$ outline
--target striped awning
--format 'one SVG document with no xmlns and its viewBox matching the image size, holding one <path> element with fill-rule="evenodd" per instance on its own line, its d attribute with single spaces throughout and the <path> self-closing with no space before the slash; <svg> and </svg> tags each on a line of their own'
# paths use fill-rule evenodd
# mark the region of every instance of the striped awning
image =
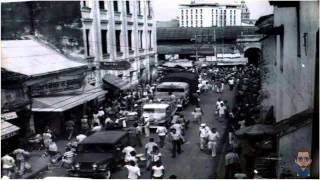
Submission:
<svg viewBox="0 0 320 180">
<path fill-rule="evenodd" d="M 18 132 L 20 128 L 6 121 L 2 120 L 1 121 L 1 138 L 2 140 L 7 139 L 13 136 L 17 135 Z"/>
</svg>

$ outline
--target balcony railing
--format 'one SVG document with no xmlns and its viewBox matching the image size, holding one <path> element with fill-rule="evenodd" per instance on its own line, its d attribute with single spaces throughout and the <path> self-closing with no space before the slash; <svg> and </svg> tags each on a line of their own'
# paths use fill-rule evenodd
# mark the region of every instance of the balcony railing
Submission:
<svg viewBox="0 0 320 180">
<path fill-rule="evenodd" d="M 116 52 L 116 53 L 118 57 L 123 55 L 123 52 L 118 52 L 120 51 Z"/>
<path fill-rule="evenodd" d="M 129 54 L 133 54 L 134 52 L 134 50 L 130 49 L 129 50 Z"/>
</svg>

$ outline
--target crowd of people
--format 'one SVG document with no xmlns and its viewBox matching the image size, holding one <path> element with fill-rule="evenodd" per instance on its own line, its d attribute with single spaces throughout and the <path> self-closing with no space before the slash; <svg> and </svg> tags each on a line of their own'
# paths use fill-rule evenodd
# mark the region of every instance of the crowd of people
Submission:
<svg viewBox="0 0 320 180">
<path fill-rule="evenodd" d="M 143 118 L 141 104 L 154 101 L 155 86 L 147 85 L 139 89 L 131 90 L 121 93 L 117 96 L 107 98 L 103 104 L 96 109 L 92 109 L 82 116 L 80 123 L 73 119 L 69 119 L 65 124 L 66 139 L 70 141 L 66 146 L 64 153 L 61 155 L 62 159 L 60 167 L 70 167 L 76 154 L 77 145 L 92 133 L 103 130 L 120 129 L 124 129 L 128 131 L 130 135 L 130 140 L 134 146 L 127 146 L 122 150 L 129 179 L 138 179 L 141 175 L 141 165 L 145 157 L 146 163 L 146 170 L 150 171 L 151 177 L 157 179 L 165 177 L 165 164 L 163 164 L 161 151 L 170 141 L 171 157 L 174 158 L 183 152 L 182 145 L 186 142 L 185 135 L 189 127 L 189 119 L 185 118 L 183 113 L 177 112 L 172 118 L 170 126 L 164 125 L 159 125 L 155 131 L 157 139 L 150 136 L 150 123 L 148 118 Z M 245 172 L 250 178 L 249 166 L 242 171 L 240 167 L 240 152 L 234 132 L 239 129 L 248 126 L 253 125 L 259 114 L 259 107 L 260 99 L 259 92 L 260 88 L 259 71 L 257 67 L 251 65 L 242 67 L 207 67 L 199 70 L 199 82 L 197 94 L 198 98 L 194 111 L 191 112 L 192 121 L 199 127 L 199 149 L 203 151 L 209 150 L 212 157 L 217 157 L 217 150 L 220 140 L 224 138 L 216 127 L 211 127 L 203 121 L 204 112 L 201 107 L 200 98 L 200 94 L 205 94 L 211 91 L 217 94 L 218 100 L 212 109 L 219 122 L 227 124 L 227 130 L 229 149 L 225 157 L 226 173 L 225 178 L 234 178 L 237 173 Z M 39 144 L 47 152 L 44 154 L 54 158 L 58 153 L 55 134 L 48 126 L 42 134 L 38 134 L 31 140 L 35 144 Z M 28 152 L 22 149 L 19 149 L 13 152 L 16 156 L 15 160 L 11 155 L 7 155 L 2 158 L 4 172 L 11 172 L 14 167 L 20 170 L 24 168 L 24 157 L 28 156 Z M 235 91 L 236 95 L 234 107 L 230 107 L 229 102 L 221 98 L 224 91 Z M 137 153 L 135 146 L 144 147 L 145 152 L 141 154 Z M 134 124 L 128 124 L 130 116 L 135 119 Z M 143 146 L 143 136 L 150 140 Z M 172 174 L 171 178 L 177 177 Z M 250 157 L 245 160 L 249 161 Z"/>
</svg>

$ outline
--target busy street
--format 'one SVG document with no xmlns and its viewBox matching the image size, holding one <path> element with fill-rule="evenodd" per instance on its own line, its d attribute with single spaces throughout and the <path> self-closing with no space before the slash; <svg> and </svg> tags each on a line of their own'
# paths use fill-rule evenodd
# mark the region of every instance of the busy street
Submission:
<svg viewBox="0 0 320 180">
<path fill-rule="evenodd" d="M 1 3 L 1 179 L 177 179 L 290 179 L 319 178 L 319 1 L 233 0 L 129 0 L 27 1 L 6 0 Z"/>
</svg>

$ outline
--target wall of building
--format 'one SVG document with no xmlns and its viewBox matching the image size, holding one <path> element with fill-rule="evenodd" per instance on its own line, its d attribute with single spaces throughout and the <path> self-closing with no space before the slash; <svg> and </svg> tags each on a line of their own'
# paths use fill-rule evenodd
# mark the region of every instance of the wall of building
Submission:
<svg viewBox="0 0 320 180">
<path fill-rule="evenodd" d="M 277 35 L 276 40 L 276 66 L 274 66 L 274 74 L 276 74 L 276 95 L 274 100 L 276 121 L 279 122 L 296 114 L 308 109 L 313 109 L 314 101 L 314 87 L 316 47 L 316 33 L 319 28 L 318 14 L 319 10 L 319 2 L 299 2 L 298 10 L 294 7 L 282 7 L 274 6 L 274 26 L 284 25 L 284 31 L 283 35 Z M 295 154 L 298 148 L 308 148 L 311 152 L 312 136 L 312 125 L 309 124 L 294 131 L 279 138 L 279 155 L 281 159 L 278 163 L 278 176 L 283 171 L 283 167 L 289 169 L 294 165 Z M 301 121 L 305 121 L 307 119 L 301 119 Z"/>
<path fill-rule="evenodd" d="M 283 45 L 282 44 L 280 35 L 277 36 L 277 69 L 276 67 L 278 90 L 277 94 L 276 113 L 276 117 L 277 121 L 288 118 L 294 114 L 313 107 L 313 95 L 315 64 L 315 60 L 316 32 L 318 29 L 317 17 L 307 12 L 318 12 L 315 2 L 311 3 L 301 3 L 300 20 L 300 33 L 298 36 L 297 23 L 297 12 L 294 7 L 282 8 L 275 7 L 274 26 L 284 25 Z M 304 53 L 304 43 L 303 34 L 308 33 L 307 46 L 307 53 Z M 300 37 L 300 58 L 298 52 L 297 37 Z M 283 71 L 281 71 L 281 64 L 283 64 Z M 303 8 L 307 8 L 307 11 L 302 11 Z"/>
<path fill-rule="evenodd" d="M 105 7 L 102 11 L 99 7 L 99 1 L 86 1 L 85 7 L 82 1 L 81 5 L 84 39 L 86 48 L 89 43 L 89 52 L 88 57 L 96 67 L 100 61 L 113 61 L 126 60 L 131 63 L 131 69 L 123 71 L 98 70 L 91 76 L 95 76 L 98 82 L 100 82 L 104 75 L 108 73 L 120 76 L 125 80 L 130 81 L 133 85 L 138 83 L 138 81 L 142 75 L 148 77 L 150 80 L 150 61 L 157 63 L 156 44 L 156 25 L 153 18 L 152 9 L 152 1 L 140 1 L 141 12 L 139 15 L 139 1 L 135 0 L 136 1 L 128 1 L 130 5 L 130 14 L 127 13 L 127 7 L 126 5 L 127 1 L 103 1 Z M 107 48 L 106 53 L 103 53 L 102 44 L 102 34 L 101 30 L 106 30 L 107 32 L 106 40 L 107 44 Z M 117 53 L 116 32 L 120 30 L 120 51 Z M 131 40 L 131 49 L 129 46 L 129 29 L 132 33 Z M 114 8 L 114 2 L 118 2 L 118 12 Z M 86 30 L 89 30 L 88 42 L 86 35 Z M 150 12 L 148 12 L 148 2 L 150 2 Z M 142 41 L 140 41 L 140 32 L 142 32 Z M 140 46 L 140 42 L 142 42 L 142 49 Z M 151 32 L 151 37 L 148 33 Z"/>
</svg>

